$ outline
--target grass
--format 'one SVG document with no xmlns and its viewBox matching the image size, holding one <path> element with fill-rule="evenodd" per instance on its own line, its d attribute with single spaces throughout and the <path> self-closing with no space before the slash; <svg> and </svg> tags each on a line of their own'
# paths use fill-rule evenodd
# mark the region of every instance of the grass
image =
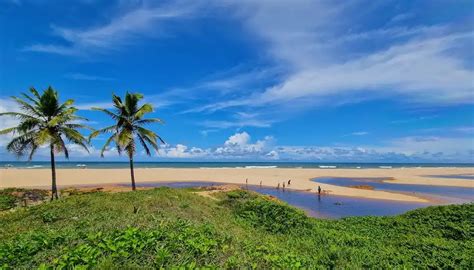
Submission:
<svg viewBox="0 0 474 270">
<path fill-rule="evenodd" d="M 37 189 L 30 189 L 30 190 L 18 188 L 9 188 L 0 190 L 0 211 L 8 210 L 16 207 L 20 205 L 29 205 L 38 203 L 43 201 L 47 199 L 49 195 L 48 191 Z"/>
<path fill-rule="evenodd" d="M 35 206 L 0 213 L 0 269 L 20 268 L 99 269 L 130 269 L 183 267 L 236 268 L 413 268 L 474 269 L 474 204 L 430 207 L 413 211 L 394 217 L 356 217 L 337 220 L 321 220 L 307 217 L 303 212 L 288 205 L 256 194 L 243 191 L 235 191 L 219 194 L 218 201 L 197 195 L 190 189 L 172 189 L 163 187 L 151 190 L 120 193 L 102 193 L 80 194 Z"/>
</svg>

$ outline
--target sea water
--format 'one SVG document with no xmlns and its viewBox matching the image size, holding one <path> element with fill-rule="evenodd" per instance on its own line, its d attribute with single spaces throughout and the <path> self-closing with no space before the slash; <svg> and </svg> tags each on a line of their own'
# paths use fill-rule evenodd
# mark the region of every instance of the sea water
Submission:
<svg viewBox="0 0 474 270">
<path fill-rule="evenodd" d="M 383 169 L 408 168 L 460 167 L 465 168 L 470 167 L 474 167 L 474 163 L 346 163 L 324 162 L 134 162 L 135 168 L 224 168 L 257 169 L 286 168 L 296 168 L 327 169 L 368 169 L 379 168 Z M 96 161 L 92 162 L 84 161 L 61 161 L 56 163 L 57 169 L 66 168 L 101 168 L 105 169 L 122 168 L 128 168 L 130 162 L 116 162 Z M 24 168 L 33 169 L 46 168 L 50 167 L 49 161 L 37 161 L 33 162 L 15 161 L 0 161 L 0 167 Z"/>
</svg>

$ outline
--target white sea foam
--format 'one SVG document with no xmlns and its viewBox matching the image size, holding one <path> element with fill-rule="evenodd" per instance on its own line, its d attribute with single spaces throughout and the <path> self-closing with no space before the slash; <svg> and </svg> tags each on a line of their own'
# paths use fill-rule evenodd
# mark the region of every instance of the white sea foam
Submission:
<svg viewBox="0 0 474 270">
<path fill-rule="evenodd" d="M 386 169 L 392 169 L 392 166 L 379 166 L 379 168 Z"/>
<path fill-rule="evenodd" d="M 266 169 L 273 168 L 277 168 L 277 166 L 245 166 L 246 169 Z"/>
<path fill-rule="evenodd" d="M 40 168 L 44 167 L 41 165 L 32 165 L 34 166 L 29 166 L 25 168 L 31 169 Z"/>
<path fill-rule="evenodd" d="M 333 169 L 338 167 L 336 166 L 322 165 L 320 165 L 319 168 L 324 169 Z"/>
<path fill-rule="evenodd" d="M 236 167 L 199 167 L 199 169 L 244 169 L 245 167 L 238 166 Z"/>
</svg>

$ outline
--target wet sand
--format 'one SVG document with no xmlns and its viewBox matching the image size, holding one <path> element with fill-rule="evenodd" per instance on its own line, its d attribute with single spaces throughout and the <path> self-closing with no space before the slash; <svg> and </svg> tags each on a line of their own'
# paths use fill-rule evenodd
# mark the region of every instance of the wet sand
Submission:
<svg viewBox="0 0 474 270">
<path fill-rule="evenodd" d="M 141 183 L 150 182 L 163 182 L 202 181 L 220 183 L 245 184 L 248 178 L 248 185 L 259 185 L 261 180 L 263 186 L 276 187 L 278 183 L 286 182 L 291 179 L 291 185 L 286 188 L 298 190 L 309 190 L 314 193 L 319 185 L 327 192 L 335 195 L 388 200 L 414 202 L 427 202 L 427 199 L 405 194 L 383 191 L 359 189 L 319 183 L 311 180 L 318 177 L 389 178 L 392 183 L 416 184 L 467 187 L 474 188 L 474 181 L 461 179 L 445 179 L 437 177 L 441 175 L 474 174 L 474 168 L 411 168 L 389 169 L 320 169 L 276 168 L 254 169 L 226 168 L 140 168 L 135 170 L 136 181 Z M 129 169 L 57 169 L 58 186 L 65 187 L 88 185 L 97 186 L 109 184 L 130 183 L 130 174 Z M 51 173 L 49 169 L 0 169 L 0 188 L 13 187 L 30 187 L 49 188 L 51 180 Z"/>
</svg>

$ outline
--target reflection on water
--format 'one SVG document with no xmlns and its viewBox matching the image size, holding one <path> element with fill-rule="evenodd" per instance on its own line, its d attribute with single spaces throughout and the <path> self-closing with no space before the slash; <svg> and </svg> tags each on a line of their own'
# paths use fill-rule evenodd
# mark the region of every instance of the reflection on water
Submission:
<svg viewBox="0 0 474 270">
<path fill-rule="evenodd" d="M 474 180 L 474 175 L 470 174 L 454 174 L 452 175 L 428 175 L 428 177 L 442 178 L 453 179 L 471 180 Z"/>
<path fill-rule="evenodd" d="M 299 191 L 279 190 L 272 188 L 262 188 L 249 186 L 249 189 L 256 191 L 260 193 L 274 196 L 294 206 L 304 209 L 310 216 L 320 217 L 337 218 L 351 216 L 367 216 L 369 215 L 376 216 L 397 215 L 413 209 L 427 206 L 430 204 L 422 203 L 413 203 L 399 202 L 380 200 L 374 200 L 350 197 L 330 195 L 323 195 L 319 196 L 314 193 Z"/>
<path fill-rule="evenodd" d="M 442 186 L 422 185 L 398 184 L 390 183 L 390 180 L 379 178 L 366 179 L 350 178 L 338 178 L 325 177 L 313 179 L 313 181 L 318 181 L 316 182 L 342 186 L 368 185 L 374 187 L 375 190 L 379 190 L 399 192 L 407 193 L 435 198 L 451 203 L 464 203 L 474 201 L 474 188 L 473 188 Z"/>
<path fill-rule="evenodd" d="M 377 200 L 347 197 L 343 196 L 325 195 L 318 196 L 318 194 L 301 191 L 294 191 L 271 188 L 248 185 L 248 189 L 264 194 L 274 196 L 294 206 L 305 210 L 309 215 L 317 217 L 336 218 L 351 216 L 363 216 L 370 215 L 374 216 L 395 215 L 400 214 L 413 209 L 427 206 L 430 204 L 422 203 L 412 203 Z M 220 183 L 204 182 L 175 182 L 171 183 L 141 183 L 136 185 L 140 187 L 153 187 L 166 186 L 176 188 L 198 187 L 203 186 L 221 185 Z"/>
</svg>

